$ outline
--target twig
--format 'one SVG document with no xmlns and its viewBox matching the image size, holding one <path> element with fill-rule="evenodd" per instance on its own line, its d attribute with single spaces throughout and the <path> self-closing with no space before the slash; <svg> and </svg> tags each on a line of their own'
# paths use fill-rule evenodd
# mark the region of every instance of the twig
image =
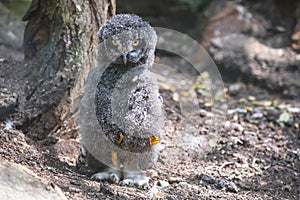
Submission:
<svg viewBox="0 0 300 200">
<path fill-rule="evenodd" d="M 220 175 L 222 175 L 221 171 L 224 167 L 235 164 L 234 162 L 226 162 L 224 163 L 219 167 L 218 171 Z"/>
</svg>

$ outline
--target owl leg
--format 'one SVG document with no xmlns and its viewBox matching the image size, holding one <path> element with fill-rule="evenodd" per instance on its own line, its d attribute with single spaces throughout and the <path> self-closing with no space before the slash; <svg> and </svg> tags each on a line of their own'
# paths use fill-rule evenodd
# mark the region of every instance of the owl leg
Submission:
<svg viewBox="0 0 300 200">
<path fill-rule="evenodd" d="M 79 170 L 80 170 L 82 166 L 87 165 L 87 158 L 86 160 L 87 156 L 87 150 L 82 146 L 81 145 L 80 152 L 76 161 L 76 169 Z"/>
<path fill-rule="evenodd" d="M 134 186 L 145 189 L 149 188 L 149 182 L 150 178 L 146 176 L 141 172 L 126 172 L 124 175 L 124 179 L 118 184 L 123 185 Z"/>
<path fill-rule="evenodd" d="M 91 179 L 98 181 L 104 181 L 104 180 L 119 184 L 120 185 L 134 186 L 145 189 L 149 188 L 149 182 L 150 178 L 145 176 L 142 172 L 124 172 L 124 168 L 122 166 L 120 170 L 116 170 L 108 167 L 104 165 L 98 161 L 87 151 L 85 147 L 81 146 L 80 153 L 76 161 L 76 168 L 83 171 L 87 172 L 90 174 L 92 173 Z M 112 159 L 113 161 L 114 159 L 114 155 Z M 94 172 L 99 171 L 96 173 Z"/>
<path fill-rule="evenodd" d="M 89 176 L 94 174 L 94 175 L 98 174 L 99 175 L 92 177 L 96 180 L 107 180 L 109 179 L 114 181 L 115 183 L 119 178 L 119 176 L 117 172 L 113 174 L 113 170 L 107 170 L 110 168 L 98 160 L 83 146 L 81 146 L 80 151 L 80 152 L 76 161 L 76 169 L 81 173 L 89 175 Z M 107 177 L 106 173 L 110 174 L 112 175 L 111 179 Z M 102 176 L 100 173 L 102 173 L 103 172 Z M 99 174 L 97 173 L 95 172 L 99 172 Z"/>
</svg>

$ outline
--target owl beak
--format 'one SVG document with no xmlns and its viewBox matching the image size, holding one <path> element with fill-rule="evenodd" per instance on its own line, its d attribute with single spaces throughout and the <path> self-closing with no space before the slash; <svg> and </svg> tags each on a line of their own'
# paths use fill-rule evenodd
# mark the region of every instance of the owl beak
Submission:
<svg viewBox="0 0 300 200">
<path fill-rule="evenodd" d="M 125 66 L 127 62 L 127 54 L 124 54 L 122 55 L 123 63 Z"/>
<path fill-rule="evenodd" d="M 137 63 L 139 59 L 141 54 L 142 54 L 142 50 L 137 49 L 139 50 L 135 50 L 128 52 L 130 53 L 126 53 L 122 54 L 122 60 L 124 65 L 128 64 L 126 63 L 128 62 Z"/>
<path fill-rule="evenodd" d="M 142 52 L 143 53 L 141 49 L 135 49 L 137 50 L 130 51 L 127 55 L 126 57 L 127 61 L 134 62 L 132 63 L 137 63 L 141 57 Z"/>
</svg>

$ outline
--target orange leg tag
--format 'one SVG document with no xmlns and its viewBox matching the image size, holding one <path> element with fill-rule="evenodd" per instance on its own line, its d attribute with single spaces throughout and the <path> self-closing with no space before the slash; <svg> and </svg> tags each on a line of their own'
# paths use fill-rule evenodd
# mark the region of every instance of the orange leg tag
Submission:
<svg viewBox="0 0 300 200">
<path fill-rule="evenodd" d="M 119 144 L 123 141 L 124 137 L 125 136 L 121 133 L 120 132 L 119 139 L 117 141 L 118 145 Z"/>
<path fill-rule="evenodd" d="M 150 145 L 154 145 L 159 143 L 160 141 L 160 139 L 156 136 L 152 136 L 150 139 Z"/>
</svg>

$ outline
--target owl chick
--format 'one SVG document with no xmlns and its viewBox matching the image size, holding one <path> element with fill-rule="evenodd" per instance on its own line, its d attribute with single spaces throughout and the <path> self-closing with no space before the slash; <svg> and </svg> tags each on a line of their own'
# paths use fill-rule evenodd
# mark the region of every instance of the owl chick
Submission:
<svg viewBox="0 0 300 200">
<path fill-rule="evenodd" d="M 134 185 L 144 187 L 148 185 L 149 178 L 142 173 L 142 170 L 146 170 L 154 164 L 157 156 L 158 144 L 160 140 L 160 132 L 164 124 L 162 99 L 159 94 L 157 81 L 155 76 L 150 70 L 154 62 L 154 54 L 157 37 L 153 28 L 139 17 L 131 14 L 120 14 L 113 17 L 105 23 L 99 30 L 98 61 L 97 67 L 90 72 L 84 95 L 80 112 L 80 120 L 79 120 L 82 138 L 82 145 L 81 152 L 76 163 L 78 168 L 85 166 L 94 173 L 92 178 L 98 180 L 109 180 L 124 185 Z"/>
</svg>

